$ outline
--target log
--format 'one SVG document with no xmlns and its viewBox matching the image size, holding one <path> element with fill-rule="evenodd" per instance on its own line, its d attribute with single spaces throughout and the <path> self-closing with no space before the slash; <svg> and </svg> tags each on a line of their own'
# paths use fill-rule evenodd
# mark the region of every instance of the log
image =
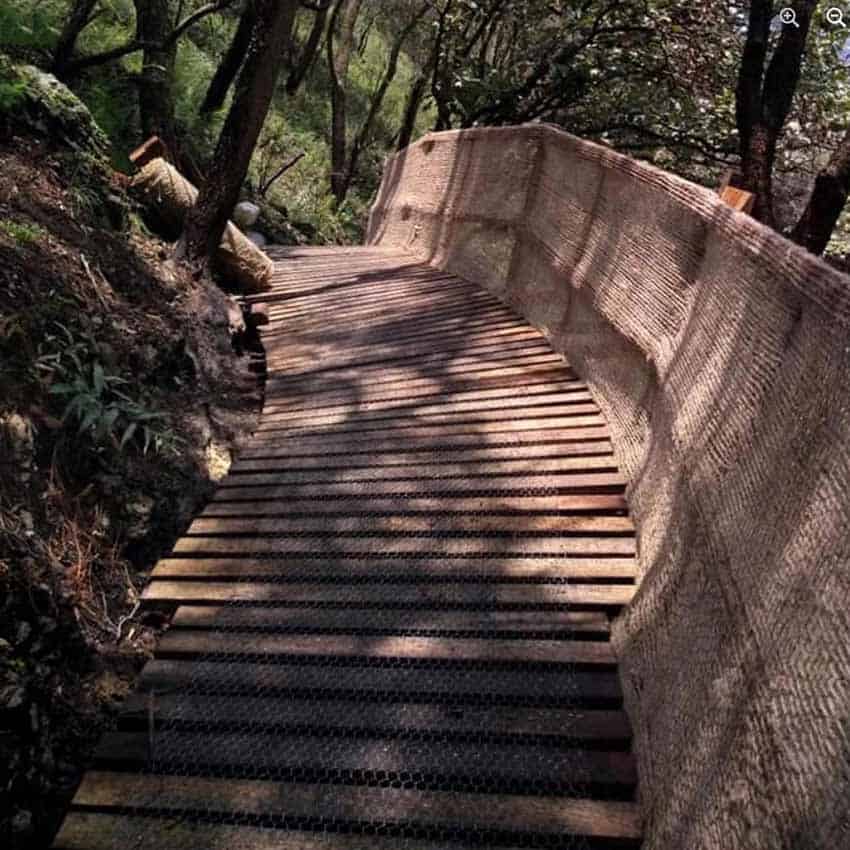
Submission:
<svg viewBox="0 0 850 850">
<path fill-rule="evenodd" d="M 131 181 L 131 190 L 150 211 L 156 221 L 155 228 L 165 236 L 176 240 L 182 234 L 185 217 L 197 200 L 198 190 L 179 171 L 159 156 L 146 163 Z M 243 234 L 233 223 L 229 222 L 214 259 L 220 270 L 244 294 L 256 294 L 270 290 L 274 267 L 272 261 Z"/>
</svg>

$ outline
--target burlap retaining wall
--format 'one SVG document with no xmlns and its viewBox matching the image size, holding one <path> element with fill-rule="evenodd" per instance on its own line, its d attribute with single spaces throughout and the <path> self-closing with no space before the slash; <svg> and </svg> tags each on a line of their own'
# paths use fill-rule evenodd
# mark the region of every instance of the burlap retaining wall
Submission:
<svg viewBox="0 0 850 850">
<path fill-rule="evenodd" d="M 648 847 L 666 850 L 850 847 L 850 280 L 742 214 L 734 213 L 705 189 L 549 127 L 527 126 L 433 134 L 389 160 L 370 221 L 369 242 L 406 248 L 426 261 L 487 285 L 546 332 L 590 384 L 611 422 L 619 461 L 630 480 L 629 500 L 638 528 L 642 588 L 615 628 L 626 700 L 635 729 Z"/>
</svg>

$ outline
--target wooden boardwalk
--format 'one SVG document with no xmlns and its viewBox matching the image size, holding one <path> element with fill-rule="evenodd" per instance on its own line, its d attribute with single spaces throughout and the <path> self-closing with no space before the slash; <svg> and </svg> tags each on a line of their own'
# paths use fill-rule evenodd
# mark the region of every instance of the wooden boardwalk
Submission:
<svg viewBox="0 0 850 850">
<path fill-rule="evenodd" d="M 639 847 L 641 830 L 635 800 L 636 774 L 609 635 L 609 620 L 634 592 L 634 536 L 605 423 L 588 390 L 540 334 L 483 289 L 382 249 L 282 249 L 263 339 L 267 357 L 267 397 L 260 427 L 209 505 L 155 571 L 144 598 L 177 611 L 114 731 L 103 739 L 54 846 L 66 850 L 230 848 L 249 850 L 446 850 L 469 847 Z"/>
</svg>

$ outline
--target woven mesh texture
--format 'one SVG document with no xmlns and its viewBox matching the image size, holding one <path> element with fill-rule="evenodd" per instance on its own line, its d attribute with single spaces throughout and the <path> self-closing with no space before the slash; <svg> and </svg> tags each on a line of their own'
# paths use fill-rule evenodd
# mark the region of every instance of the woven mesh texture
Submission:
<svg viewBox="0 0 850 850">
<path fill-rule="evenodd" d="M 370 222 L 370 243 L 410 251 L 423 261 L 485 284 L 543 331 L 585 379 L 608 416 L 638 532 L 641 591 L 614 627 L 626 699 L 635 730 L 648 847 L 666 850 L 850 847 L 850 353 L 850 281 L 748 217 L 725 208 L 711 192 L 544 125 L 432 135 L 391 159 Z"/>
<path fill-rule="evenodd" d="M 392 249 L 296 249 L 278 252 L 273 292 L 253 300 L 265 302 L 270 321 L 263 331 L 266 400 L 261 425 L 210 503 L 154 572 L 144 598 L 175 613 L 114 732 L 103 739 L 55 845 L 66 850 L 222 848 L 444 850 L 467 847 L 637 848 L 640 836 L 635 767 L 611 643 L 609 618 L 634 596 L 634 532 L 604 418 L 585 386 L 545 338 L 485 289 L 421 265 Z"/>
</svg>

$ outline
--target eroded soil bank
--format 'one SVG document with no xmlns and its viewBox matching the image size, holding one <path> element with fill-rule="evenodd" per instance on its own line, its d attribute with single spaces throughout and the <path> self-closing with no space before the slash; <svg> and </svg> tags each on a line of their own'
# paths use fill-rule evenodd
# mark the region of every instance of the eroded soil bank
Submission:
<svg viewBox="0 0 850 850">
<path fill-rule="evenodd" d="M 53 135 L 6 125 L 0 135 L 0 629 L 0 844 L 7 848 L 47 847 L 93 747 L 150 651 L 162 618 L 139 610 L 138 601 L 147 571 L 181 534 L 226 471 L 233 453 L 254 425 L 262 397 L 256 354 L 235 303 L 209 279 L 196 279 L 172 260 L 172 249 L 143 230 L 118 177 L 101 160 Z"/>
</svg>

